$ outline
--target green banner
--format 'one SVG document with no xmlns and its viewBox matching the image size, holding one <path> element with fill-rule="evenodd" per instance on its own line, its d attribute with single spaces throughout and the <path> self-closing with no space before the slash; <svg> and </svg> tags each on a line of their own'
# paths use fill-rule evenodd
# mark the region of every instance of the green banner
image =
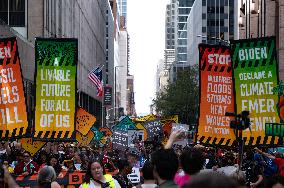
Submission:
<svg viewBox="0 0 284 188">
<path fill-rule="evenodd" d="M 284 124 L 282 123 L 278 124 L 280 123 L 266 123 L 265 128 L 265 134 L 269 136 L 275 136 L 284 137 Z"/>
<path fill-rule="evenodd" d="M 45 140 L 54 139 L 66 140 L 75 139 L 75 125 L 76 95 L 77 55 L 78 47 L 78 43 L 77 39 L 47 39 L 37 38 L 35 45 L 35 55 L 36 69 L 35 73 L 36 89 L 36 97 L 35 118 L 34 133 L 33 135 L 35 139 Z"/>
<path fill-rule="evenodd" d="M 272 145 L 278 143 L 278 138 L 265 137 L 265 123 L 279 123 L 280 121 L 277 108 L 278 95 L 273 93 L 273 88 L 278 84 L 278 65 L 276 53 L 275 37 L 271 37 L 267 38 L 263 38 L 232 41 L 231 44 L 234 75 L 235 85 L 236 104 L 237 108 L 235 112 L 240 113 L 243 111 L 250 111 L 251 127 L 251 132 L 247 129 L 244 133 L 245 145 Z"/>
</svg>

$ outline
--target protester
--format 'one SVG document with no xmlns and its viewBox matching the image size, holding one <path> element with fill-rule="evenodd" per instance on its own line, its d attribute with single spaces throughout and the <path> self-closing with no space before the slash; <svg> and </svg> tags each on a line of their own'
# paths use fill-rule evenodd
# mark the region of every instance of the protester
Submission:
<svg viewBox="0 0 284 188">
<path fill-rule="evenodd" d="M 181 187 L 183 186 L 183 184 L 189 181 L 191 176 L 196 174 L 199 173 L 202 168 L 203 168 L 205 161 L 201 151 L 199 149 L 195 148 L 188 148 L 184 150 L 183 151 L 180 157 L 180 163 L 184 174 L 176 174 L 175 178 L 175 182 Z"/>
<path fill-rule="evenodd" d="M 134 186 L 132 184 L 127 177 L 127 175 L 131 173 L 132 172 L 132 168 L 129 163 L 128 160 L 124 159 L 120 159 L 116 165 L 116 167 L 117 167 L 119 171 L 118 172 L 114 177 L 118 182 L 122 188 L 130 188 Z"/>
<path fill-rule="evenodd" d="M 58 154 L 56 155 L 51 155 L 50 154 L 49 159 L 47 163 L 48 166 L 52 166 L 54 169 L 56 173 L 57 176 L 60 172 L 61 172 L 62 168 L 60 164 L 59 165 L 58 157 L 59 159 Z"/>
<path fill-rule="evenodd" d="M 38 175 L 38 181 L 37 179 L 38 184 L 38 188 L 61 188 L 59 184 L 55 181 L 57 176 L 56 177 L 56 173 L 53 167 L 51 166 L 44 166 L 40 171 Z"/>
<path fill-rule="evenodd" d="M 243 187 L 241 186 L 233 179 L 227 176 L 219 174 L 213 173 L 207 173 L 203 174 L 199 174 L 195 176 L 193 176 L 189 182 L 185 184 L 182 188 L 239 188 Z"/>
<path fill-rule="evenodd" d="M 4 173 L 3 176 L 3 180 L 0 176 L 0 187 L 3 188 L 20 188 L 18 184 L 16 183 L 14 179 L 10 174 L 8 171 L 8 170 L 5 166 L 1 167 L 3 168 L 3 172 L 0 173 Z"/>
<path fill-rule="evenodd" d="M 7 153 L 8 146 L 7 148 L 8 142 L 2 142 L 4 141 L 0 142 L 0 162 L 2 165 L 3 161 L 8 160 L 8 151 Z"/>
<path fill-rule="evenodd" d="M 10 173 L 14 173 L 14 169 L 10 166 L 8 161 L 4 161 L 3 164 L 8 171 Z"/>
<path fill-rule="evenodd" d="M 180 157 L 180 162 L 182 169 L 183 170 L 176 174 L 174 179 L 176 184 L 180 187 L 189 180 L 191 175 L 197 174 L 203 168 L 205 161 L 204 157 L 200 149 L 196 148 L 186 148 L 181 152 Z M 180 138 L 184 131 L 178 130 L 172 132 L 167 143 L 165 146 L 166 150 L 167 149 L 171 148 L 174 142 L 175 142 Z"/>
<path fill-rule="evenodd" d="M 12 158 L 9 160 L 11 164 L 12 169 L 13 168 L 14 169 L 17 165 L 18 164 L 22 161 L 23 161 L 23 156 L 21 152 L 15 149 L 16 150 L 12 150 L 11 157 L 8 158 Z"/>
<path fill-rule="evenodd" d="M 242 168 L 245 172 L 246 178 L 246 185 L 249 187 L 263 187 L 265 182 L 264 181 L 263 171 L 263 167 L 258 164 L 254 159 L 254 152 L 251 150 L 250 150 L 246 152 L 246 156 L 244 159 L 244 160 Z"/>
<path fill-rule="evenodd" d="M 74 172 L 76 169 L 75 165 L 73 160 L 64 160 L 63 164 L 62 169 L 69 172 Z"/>
<path fill-rule="evenodd" d="M 278 172 L 283 178 L 284 176 L 284 158 L 283 154 L 278 152 L 278 153 L 275 154 L 275 156 L 272 155 L 264 152 L 257 148 L 255 148 L 256 151 L 262 155 L 268 158 L 273 160 L 274 162 L 278 167 Z"/>
<path fill-rule="evenodd" d="M 154 152 L 151 157 L 154 170 L 153 171 L 154 176 L 158 184 L 157 188 L 178 188 L 177 184 L 173 181 L 176 173 L 178 169 L 178 158 L 174 151 L 171 149 L 161 149 L 159 150 Z"/>
<path fill-rule="evenodd" d="M 153 172 L 154 168 L 153 170 L 153 165 L 150 163 L 152 162 L 146 161 L 143 166 L 141 171 L 142 173 L 143 180 L 143 184 L 139 185 L 138 185 L 134 188 L 155 188 L 157 186 L 156 182 L 154 178 Z"/>
<path fill-rule="evenodd" d="M 104 174 L 104 170 L 102 162 L 98 161 L 94 161 L 90 163 L 89 164 L 83 183 L 80 186 L 80 188 L 103 188 L 107 187 L 114 188 L 121 188 L 121 187 L 117 181 L 109 174 Z"/>
<path fill-rule="evenodd" d="M 229 176 L 232 177 L 240 186 L 245 187 L 246 185 L 245 173 L 239 169 L 239 168 L 238 166 L 237 170 L 236 170 Z"/>
<path fill-rule="evenodd" d="M 38 157 L 37 156 L 37 161 L 36 161 L 39 166 L 39 169 L 42 169 L 46 164 L 48 159 L 48 155 L 46 151 L 42 150 L 41 152 L 40 150 Z"/>
<path fill-rule="evenodd" d="M 267 183 L 266 188 L 284 188 L 284 178 L 282 176 L 278 175 L 274 176 L 273 176 L 269 178 Z"/>
<path fill-rule="evenodd" d="M 37 172 L 39 168 L 37 163 L 32 160 L 29 152 L 24 152 L 23 155 L 23 161 L 19 162 L 19 165 L 18 163 L 14 170 L 15 174 L 25 176 L 31 175 Z"/>
</svg>

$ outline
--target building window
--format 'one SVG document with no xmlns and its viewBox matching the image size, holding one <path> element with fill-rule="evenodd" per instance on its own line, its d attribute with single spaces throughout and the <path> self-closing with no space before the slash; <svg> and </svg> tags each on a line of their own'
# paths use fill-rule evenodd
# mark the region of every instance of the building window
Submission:
<svg viewBox="0 0 284 188">
<path fill-rule="evenodd" d="M 202 15 L 202 19 L 206 19 L 206 14 L 203 13 Z"/>
<path fill-rule="evenodd" d="M 179 14 L 184 14 L 188 15 L 190 12 L 190 8 L 179 8 Z"/>
<path fill-rule="evenodd" d="M 206 33 L 206 27 L 202 27 L 202 32 L 205 33 Z"/>
<path fill-rule="evenodd" d="M 179 16 L 179 22 L 187 22 L 187 16 Z"/>
<path fill-rule="evenodd" d="M 11 26 L 25 27 L 25 0 L 1 0 L 0 5 L 0 19 L 4 21 L 7 24 Z M 9 5 L 9 11 L 8 8 L 8 3 Z"/>
<path fill-rule="evenodd" d="M 6 23 L 8 24 L 8 0 L 1 0 L 0 5 L 0 19 Z"/>
<path fill-rule="evenodd" d="M 206 6 L 206 0 L 202 0 L 202 6 Z"/>
<path fill-rule="evenodd" d="M 187 39 L 181 39 L 179 40 L 178 41 L 178 45 L 187 45 Z"/>
<path fill-rule="evenodd" d="M 177 49 L 178 53 L 187 53 L 187 47 L 178 47 Z"/>
</svg>

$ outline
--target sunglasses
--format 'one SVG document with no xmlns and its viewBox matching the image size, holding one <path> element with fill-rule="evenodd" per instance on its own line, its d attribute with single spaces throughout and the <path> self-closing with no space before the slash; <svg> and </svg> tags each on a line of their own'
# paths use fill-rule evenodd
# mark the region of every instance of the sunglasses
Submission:
<svg viewBox="0 0 284 188">
<path fill-rule="evenodd" d="M 25 155 L 22 157 L 27 158 L 31 156 Z"/>
</svg>

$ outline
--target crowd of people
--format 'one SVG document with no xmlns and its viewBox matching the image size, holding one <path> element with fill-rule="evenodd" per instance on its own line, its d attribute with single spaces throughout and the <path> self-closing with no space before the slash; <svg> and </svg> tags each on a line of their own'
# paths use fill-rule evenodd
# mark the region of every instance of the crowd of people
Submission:
<svg viewBox="0 0 284 188">
<path fill-rule="evenodd" d="M 219 187 L 252 187 L 275 188 L 284 187 L 284 157 L 283 153 L 269 153 L 258 148 L 252 148 L 245 151 L 243 155 L 243 162 L 241 166 L 237 152 L 232 150 L 226 149 L 211 148 L 199 145 L 182 147 L 175 146 L 175 142 L 180 138 L 182 131 L 174 131 L 170 136 L 168 142 L 164 145 L 157 142 L 139 143 L 133 148 L 127 148 L 124 152 L 107 146 L 100 146 L 95 144 L 88 146 L 84 146 L 68 143 L 47 143 L 37 154 L 33 156 L 22 148 L 21 144 L 17 142 L 0 142 L 0 163 L 3 164 L 4 172 L 3 181 L 7 183 L 9 187 L 16 187 L 16 183 L 13 180 L 12 176 L 29 176 L 34 174 L 38 174 L 38 187 L 49 187 L 56 188 L 61 186 L 55 180 L 63 171 L 71 172 L 80 171 L 85 173 L 84 181 L 80 188 L 95 188 L 99 187 L 124 188 L 136 187 L 149 188 L 159 187 L 164 188 L 172 188 Z M 141 169 L 141 182 L 133 184 L 126 176 L 131 173 L 133 166 Z"/>
</svg>

